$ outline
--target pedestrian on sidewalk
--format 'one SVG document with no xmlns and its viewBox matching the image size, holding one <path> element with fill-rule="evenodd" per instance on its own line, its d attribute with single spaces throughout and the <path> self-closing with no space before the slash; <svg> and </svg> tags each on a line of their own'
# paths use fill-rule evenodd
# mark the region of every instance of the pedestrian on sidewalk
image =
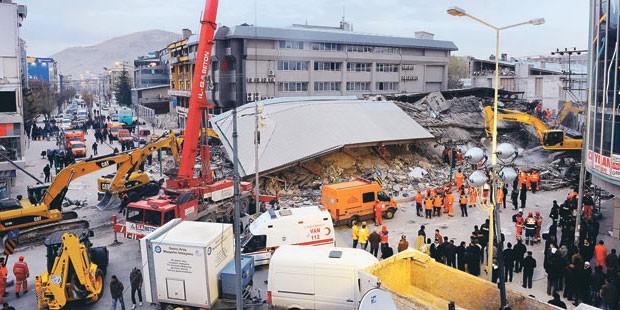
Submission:
<svg viewBox="0 0 620 310">
<path fill-rule="evenodd" d="M 525 288 L 532 288 L 532 283 L 534 270 L 536 267 L 536 260 L 532 257 L 532 253 L 533 252 L 529 251 L 527 253 L 527 257 L 524 258 L 523 263 L 523 282 L 522 286 Z"/>
<path fill-rule="evenodd" d="M 142 299 L 141 289 L 143 281 L 143 277 L 140 269 L 136 267 L 134 267 L 130 274 L 131 296 L 132 304 L 132 310 L 136 308 L 136 303 L 135 296 L 136 292 L 138 296 L 139 306 L 143 306 Z"/>
<path fill-rule="evenodd" d="M 94 143 L 93 141 L 92 147 L 93 153 L 95 156 L 98 155 L 98 150 L 97 152 L 98 146 L 98 145 L 96 141 Z"/>
<path fill-rule="evenodd" d="M 51 169 L 49 164 L 45 164 L 47 165 L 43 168 L 44 175 L 45 177 L 44 182 L 48 183 L 49 182 L 51 181 Z"/>
<path fill-rule="evenodd" d="M 115 310 L 116 308 L 117 303 L 120 303 L 121 307 L 122 310 L 125 310 L 125 306 L 123 298 L 123 295 L 124 287 L 121 281 L 120 282 L 116 276 L 117 275 L 112 275 L 112 279 L 110 283 L 110 291 L 112 299 L 112 305 L 111 310 Z"/>
</svg>

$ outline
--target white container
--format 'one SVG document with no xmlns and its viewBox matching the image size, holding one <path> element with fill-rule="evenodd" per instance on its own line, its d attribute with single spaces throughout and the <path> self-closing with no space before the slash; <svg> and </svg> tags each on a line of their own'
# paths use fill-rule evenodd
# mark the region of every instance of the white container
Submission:
<svg viewBox="0 0 620 310">
<path fill-rule="evenodd" d="M 234 257 L 233 225 L 227 224 L 187 221 L 175 219 L 160 227 L 140 240 L 144 278 L 146 301 L 152 303 L 209 308 L 215 303 L 219 296 L 218 289 L 218 276 L 221 271 Z"/>
<path fill-rule="evenodd" d="M 256 220 L 249 225 L 248 231 L 245 232 L 242 242 L 242 250 L 243 254 L 253 256 L 256 267 L 257 266 L 268 264 L 272 254 L 279 246 L 288 245 L 322 246 L 333 247 L 335 243 L 334 229 L 331 215 L 327 209 L 316 206 L 303 207 L 275 210 L 269 210 L 260 215 Z"/>
<path fill-rule="evenodd" d="M 267 299 L 270 304 L 279 308 L 289 309 L 293 308 L 304 309 L 357 309 L 364 292 L 360 292 L 358 281 L 358 271 L 366 268 L 378 262 L 377 258 L 368 252 L 360 249 L 331 247 L 282 246 L 276 250 L 271 259 L 268 275 Z"/>
</svg>

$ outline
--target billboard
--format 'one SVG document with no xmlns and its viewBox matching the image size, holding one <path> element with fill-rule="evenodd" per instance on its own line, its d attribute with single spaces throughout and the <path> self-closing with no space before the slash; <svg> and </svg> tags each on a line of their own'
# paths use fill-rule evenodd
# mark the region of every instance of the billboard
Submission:
<svg viewBox="0 0 620 310">
<path fill-rule="evenodd" d="M 31 80 L 50 81 L 50 71 L 54 72 L 55 60 L 52 58 L 47 58 L 27 57 L 27 65 L 28 79 Z"/>
</svg>

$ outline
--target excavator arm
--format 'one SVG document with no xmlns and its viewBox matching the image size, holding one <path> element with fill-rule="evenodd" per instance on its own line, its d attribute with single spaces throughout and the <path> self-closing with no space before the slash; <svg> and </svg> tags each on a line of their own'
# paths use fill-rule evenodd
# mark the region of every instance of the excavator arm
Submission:
<svg viewBox="0 0 620 310">
<path fill-rule="evenodd" d="M 87 247 L 81 243 L 77 235 L 70 233 L 64 233 L 62 237 L 62 253 L 55 260 L 52 268 L 49 273 L 45 272 L 41 275 L 41 291 L 43 296 L 39 298 L 40 308 L 46 306 L 50 309 L 62 309 L 69 301 L 82 300 L 97 301 L 103 293 L 103 273 L 95 263 L 91 262 L 89 251 Z"/>
<path fill-rule="evenodd" d="M 564 151 L 570 151 L 581 150 L 582 144 L 582 138 L 574 138 L 567 136 L 565 131 L 561 129 L 552 129 L 544 122 L 535 116 L 523 112 L 506 109 L 498 109 L 497 120 L 513 121 L 532 126 L 533 127 L 540 142 L 545 150 Z M 493 121 L 493 108 L 487 105 L 483 110 L 485 126 L 485 131 L 488 137 L 492 135 Z"/>
<path fill-rule="evenodd" d="M 556 124 L 558 125 L 562 124 L 568 115 L 573 114 L 578 114 L 583 113 L 584 109 L 576 106 L 571 102 L 570 101 L 566 101 L 562 107 L 562 108 L 558 114 L 557 121 L 556 119 Z"/>
</svg>

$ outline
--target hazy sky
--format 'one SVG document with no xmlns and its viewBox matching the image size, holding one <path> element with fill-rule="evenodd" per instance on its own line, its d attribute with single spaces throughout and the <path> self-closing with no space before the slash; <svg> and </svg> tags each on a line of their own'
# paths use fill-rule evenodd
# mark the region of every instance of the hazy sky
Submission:
<svg viewBox="0 0 620 310">
<path fill-rule="evenodd" d="M 492 30 L 465 17 L 454 17 L 446 14 L 446 9 L 452 6 L 458 6 L 475 15 L 499 26 L 516 23 L 538 17 L 545 17 L 546 24 L 539 26 L 526 26 L 505 31 L 501 37 L 501 50 L 515 56 L 548 54 L 556 48 L 572 47 L 586 48 L 588 13 L 588 0 L 463 0 L 457 1 L 439 0 L 220 0 L 217 23 L 225 25 L 233 25 L 245 22 L 262 26 L 287 27 L 294 23 L 304 23 L 337 26 L 345 8 L 347 20 L 352 23 L 355 31 L 369 33 L 413 37 L 415 31 L 424 30 L 435 34 L 436 39 L 454 41 L 459 48 L 458 55 L 472 55 L 485 58 L 494 52 L 494 34 Z M 22 28 L 22 37 L 27 41 L 28 55 L 47 56 L 68 47 L 92 45 L 113 37 L 143 30 L 160 29 L 179 33 L 181 28 L 197 29 L 205 0 L 13 0 L 28 7 L 28 16 Z"/>
</svg>

